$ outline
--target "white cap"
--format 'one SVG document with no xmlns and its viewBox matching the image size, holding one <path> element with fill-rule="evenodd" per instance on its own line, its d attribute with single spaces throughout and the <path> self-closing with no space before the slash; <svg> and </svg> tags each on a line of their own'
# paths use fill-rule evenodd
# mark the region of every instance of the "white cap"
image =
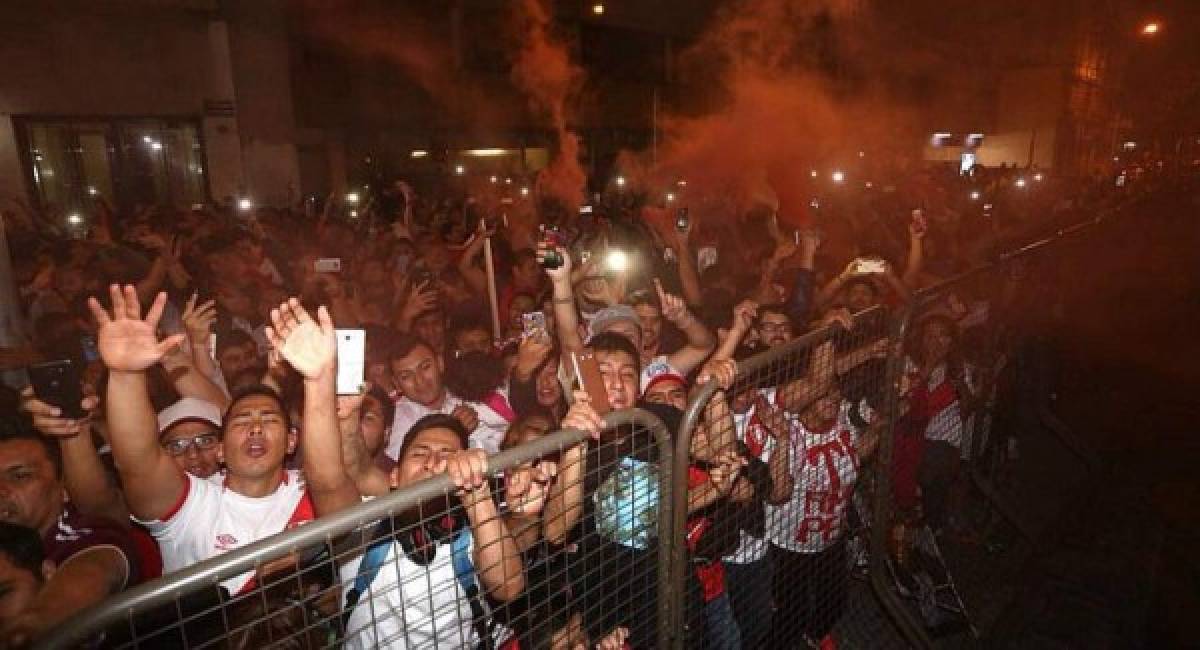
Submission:
<svg viewBox="0 0 1200 650">
<path fill-rule="evenodd" d="M 185 397 L 158 413 L 157 418 L 160 435 L 173 425 L 185 421 L 200 421 L 210 423 L 219 429 L 222 424 L 222 413 L 217 406 L 208 401 L 192 397 Z"/>
</svg>

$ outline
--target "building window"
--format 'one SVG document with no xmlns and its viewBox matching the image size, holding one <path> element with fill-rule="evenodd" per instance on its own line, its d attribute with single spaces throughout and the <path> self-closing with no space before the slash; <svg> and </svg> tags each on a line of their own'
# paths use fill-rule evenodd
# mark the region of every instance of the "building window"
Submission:
<svg viewBox="0 0 1200 650">
<path fill-rule="evenodd" d="M 207 173 L 197 121 L 172 119 L 96 119 L 23 117 L 14 119 L 24 152 L 24 167 L 35 201 L 44 209 L 87 212 L 97 197 L 102 197 L 120 209 L 129 209 L 139 205 L 163 205 L 186 206 L 207 201 Z"/>
</svg>

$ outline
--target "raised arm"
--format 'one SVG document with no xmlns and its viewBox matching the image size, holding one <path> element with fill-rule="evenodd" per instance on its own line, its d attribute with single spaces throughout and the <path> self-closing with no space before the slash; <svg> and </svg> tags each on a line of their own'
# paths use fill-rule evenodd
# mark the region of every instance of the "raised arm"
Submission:
<svg viewBox="0 0 1200 650">
<path fill-rule="evenodd" d="M 923 263 L 923 241 L 926 230 L 911 222 L 909 228 L 909 249 L 905 269 L 901 278 L 905 286 L 911 290 L 919 287 L 919 280 Z"/>
<path fill-rule="evenodd" d="M 356 396 L 338 396 L 337 401 L 337 409 L 338 425 L 341 442 L 343 464 L 346 472 L 360 494 L 366 496 L 381 496 L 387 494 L 390 489 L 389 478 L 385 472 L 375 465 L 368 451 L 361 429 L 361 408 L 366 394 L 365 391 Z"/>
<path fill-rule="evenodd" d="M 587 443 L 584 441 L 567 449 L 559 463 L 557 480 L 550 486 L 543 516 L 543 529 L 546 539 L 553 544 L 561 544 L 565 542 L 570 532 L 579 521 L 583 513 L 584 484 Z M 587 432 L 594 438 L 598 438 L 600 432 L 604 427 L 603 419 L 595 412 L 585 391 L 575 391 L 573 404 L 561 424 L 561 429 L 575 429 Z"/>
<path fill-rule="evenodd" d="M 806 375 L 781 386 L 779 390 L 778 402 L 787 412 L 800 413 L 814 401 L 829 391 L 836 377 L 836 366 L 834 344 L 831 338 L 814 347 L 810 355 L 809 365 Z M 848 312 L 844 310 L 834 310 L 817 327 L 828 327 L 838 325 L 848 330 L 851 322 Z"/>
<path fill-rule="evenodd" d="M 193 293 L 187 302 L 181 316 L 187 335 L 194 366 L 199 373 L 217 385 L 219 390 L 228 397 L 228 391 L 221 383 L 221 372 L 211 354 L 209 345 L 212 335 L 212 326 L 216 319 L 215 299 L 198 304 L 198 294 Z M 213 402 L 223 407 L 227 404 L 223 402 Z"/>
<path fill-rule="evenodd" d="M 665 292 L 657 278 L 654 283 L 659 296 L 663 317 L 669 321 L 685 335 L 686 341 L 684 347 L 669 356 L 669 362 L 673 367 L 685 375 L 703 363 L 713 351 L 716 345 L 715 336 L 689 310 L 681 298 Z"/>
<path fill-rule="evenodd" d="M 757 317 L 758 304 L 751 300 L 746 300 L 735 306 L 733 310 L 733 319 L 729 333 L 725 340 L 713 354 L 712 360 L 732 360 L 737 349 L 746 335 L 751 329 Z"/>
<path fill-rule="evenodd" d="M 791 468 L 791 458 L 792 446 L 790 425 L 782 409 L 775 405 L 769 403 L 766 397 L 760 397 L 755 406 L 755 413 L 775 442 L 774 448 L 768 460 L 768 469 L 771 480 L 771 490 L 766 496 L 767 502 L 773 505 L 782 505 L 789 501 L 794 490 L 794 479 Z"/>
<path fill-rule="evenodd" d="M 188 480 L 166 451 L 159 445 L 156 415 L 149 397 L 146 374 L 147 369 L 160 361 L 171 350 L 182 343 L 185 335 L 175 334 L 159 342 L 156 331 L 166 300 L 166 293 L 159 293 L 143 320 L 136 287 L 112 285 L 109 290 L 112 307 L 111 315 L 94 297 L 88 299 L 89 308 L 98 325 L 97 344 L 102 359 L 109 371 L 106 404 L 106 415 L 113 456 L 120 474 L 130 512 L 141 520 L 157 520 L 167 516 L 184 495 Z"/>
<path fill-rule="evenodd" d="M 129 511 L 122 492 L 110 479 L 92 439 L 92 419 L 100 401 L 94 397 L 86 397 L 81 405 L 89 416 L 79 420 L 63 418 L 59 409 L 37 399 L 29 386 L 21 392 L 21 410 L 31 415 L 34 427 L 42 434 L 57 440 L 61 450 L 65 486 L 70 501 L 81 513 L 105 518 L 122 525 L 129 525 Z"/>
<path fill-rule="evenodd" d="M 703 304 L 703 296 L 695 259 L 690 249 L 689 240 L 691 229 L 690 224 L 687 230 L 681 231 L 676 228 L 670 228 L 670 235 L 666 238 L 668 244 L 673 250 L 678 261 L 678 271 L 683 297 L 688 305 L 698 307 Z"/>
<path fill-rule="evenodd" d="M 480 268 L 477 262 L 487 239 L 493 236 L 495 232 L 484 232 L 483 227 L 483 221 L 481 220 L 480 227 L 461 256 L 457 268 L 471 290 L 477 295 L 487 295 L 487 275 L 485 270 Z"/>
<path fill-rule="evenodd" d="M 583 349 L 583 342 L 579 334 L 579 319 L 576 307 L 571 279 L 572 263 L 571 256 L 565 248 L 560 247 L 555 250 L 561 256 L 562 265 L 555 269 L 547 269 L 546 273 L 550 277 L 552 286 L 552 298 L 556 331 L 562 353 L 578 352 Z"/>
<path fill-rule="evenodd" d="M 324 306 L 318 307 L 315 321 L 300 304 L 299 300 L 293 297 L 270 312 L 271 325 L 265 329 L 268 341 L 303 379 L 304 391 L 303 426 L 303 468 L 308 489 L 318 516 L 323 516 L 340 511 L 361 501 L 357 488 L 346 474 L 342 460 L 342 451 L 336 414 L 335 387 L 337 348 L 335 329 L 328 311 Z"/>
<path fill-rule="evenodd" d="M 468 517 L 474 540 L 474 563 L 481 586 L 492 598 L 505 603 L 515 598 L 525 589 L 525 579 L 521 555 L 504 519 L 499 513 L 493 500 L 485 473 L 487 462 L 486 453 L 479 449 L 467 449 L 454 454 L 440 463 L 445 463 L 445 471 L 459 488 L 459 498 Z"/>
</svg>

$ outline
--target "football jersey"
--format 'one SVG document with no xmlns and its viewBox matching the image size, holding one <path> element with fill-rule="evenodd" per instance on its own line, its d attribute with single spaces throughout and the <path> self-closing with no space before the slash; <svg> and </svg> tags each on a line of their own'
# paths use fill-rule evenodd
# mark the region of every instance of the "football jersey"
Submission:
<svg viewBox="0 0 1200 650">
<path fill-rule="evenodd" d="M 757 413 L 757 404 L 753 402 L 746 413 L 733 415 L 738 440 L 744 443 L 749 454 L 764 462 L 768 462 L 775 447 L 775 439 L 769 432 Z M 768 544 L 766 540 L 752 535 L 743 530 L 738 533 L 740 537 L 738 549 L 723 558 L 727 562 L 741 564 L 754 562 L 762 559 L 767 554 Z M 772 388 L 759 390 L 759 395 L 774 404 L 776 390 Z M 771 505 L 764 503 L 769 522 Z M 756 497 L 765 499 L 767 495 L 756 495 Z"/>
<path fill-rule="evenodd" d="M 507 422 L 490 408 L 482 404 L 467 402 L 451 393 L 447 392 L 440 409 L 433 409 L 406 397 L 402 397 L 395 403 L 395 413 L 390 437 L 384 452 L 392 461 L 397 461 L 404 441 L 409 431 L 416 422 L 424 417 L 435 413 L 449 415 L 460 405 L 467 406 L 475 410 L 479 422 L 474 431 L 470 432 L 470 447 L 483 449 L 491 453 L 498 451 L 499 445 L 507 428 Z"/>
<path fill-rule="evenodd" d="M 287 470 L 276 492 L 264 497 L 247 497 L 227 488 L 223 472 L 203 480 L 186 473 L 187 483 L 179 503 L 163 519 L 142 522 L 156 539 L 162 552 L 164 574 L 185 568 L 220 554 L 246 545 L 312 520 L 314 511 L 301 474 L 295 470 Z M 244 593 L 253 587 L 254 571 L 249 571 L 220 583 L 232 594 Z"/>
<path fill-rule="evenodd" d="M 794 484 L 792 497 L 787 503 L 767 510 L 766 535 L 772 544 L 791 552 L 817 553 L 833 545 L 843 535 L 846 511 L 854 491 L 859 461 L 856 446 L 859 433 L 849 421 L 849 403 L 842 403 L 834 426 L 826 432 L 811 432 L 798 421 L 792 423 L 791 472 Z"/>
</svg>

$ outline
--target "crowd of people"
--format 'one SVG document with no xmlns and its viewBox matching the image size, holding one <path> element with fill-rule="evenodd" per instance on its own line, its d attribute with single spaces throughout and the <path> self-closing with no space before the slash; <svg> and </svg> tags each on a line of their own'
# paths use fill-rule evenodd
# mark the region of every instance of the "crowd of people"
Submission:
<svg viewBox="0 0 1200 650">
<path fill-rule="evenodd" d="M 711 381 L 720 385 L 692 437 L 687 496 L 689 648 L 834 647 L 833 631 L 846 606 L 848 520 L 859 475 L 886 431 L 894 431 L 891 473 L 896 506 L 941 534 L 954 534 L 959 466 L 971 449 L 969 419 L 988 394 L 989 370 L 974 363 L 969 333 L 1001 309 L 994 296 L 954 294 L 924 312 L 900 351 L 906 359 L 895 426 L 884 419 L 884 360 L 897 349 L 887 337 L 887 313 L 918 291 L 980 263 L 1056 215 L 1087 209 L 1109 193 L 1030 170 L 979 170 L 964 178 L 954 170 L 919 169 L 815 193 L 808 206 L 735 206 L 682 193 L 666 206 L 612 193 L 581 212 L 495 192 L 470 198 L 441 186 L 387 185 L 350 211 L 340 195 L 326 198 L 324 209 L 111 207 L 100 199 L 87 227 L 66 227 L 16 207 L 3 213 L 29 344 L 0 350 L 0 370 L 68 360 L 82 386 L 80 404 L 62 404 L 30 387 L 3 390 L 0 478 L 0 647 L 22 647 L 125 589 L 444 473 L 458 491 L 348 533 L 324 553 L 294 554 L 220 583 L 229 605 L 218 629 L 236 647 L 254 647 L 290 635 L 294 647 L 654 647 L 656 635 L 658 452 L 652 435 L 633 426 L 607 431 L 601 413 L 642 406 L 676 433 L 692 392 Z M 492 478 L 487 456 L 534 441 L 560 428 L 588 432 L 588 440 Z M 793 354 L 789 368 L 768 378 L 738 379 L 738 363 L 826 326 L 838 335 Z M 339 329 L 365 331 L 362 388 L 352 395 L 336 390 Z M 331 568 L 292 591 L 279 576 L 318 565 Z M 121 644 L 121 631 L 95 642 Z"/>
</svg>

